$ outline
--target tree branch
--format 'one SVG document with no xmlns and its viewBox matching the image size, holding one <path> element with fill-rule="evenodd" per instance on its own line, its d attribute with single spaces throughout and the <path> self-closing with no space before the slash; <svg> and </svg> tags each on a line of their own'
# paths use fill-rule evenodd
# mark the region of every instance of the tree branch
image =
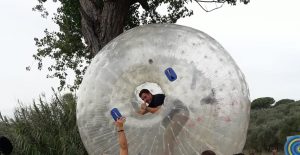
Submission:
<svg viewBox="0 0 300 155">
<path fill-rule="evenodd" d="M 223 7 L 223 6 L 226 1 L 224 0 L 220 1 L 222 0 L 214 1 L 203 1 L 195 0 L 202 9 L 207 12 L 210 12 L 220 8 Z M 214 3 L 212 2 L 217 3 L 221 3 L 223 4 L 212 9 L 208 10 L 202 6 L 200 2 Z"/>
</svg>

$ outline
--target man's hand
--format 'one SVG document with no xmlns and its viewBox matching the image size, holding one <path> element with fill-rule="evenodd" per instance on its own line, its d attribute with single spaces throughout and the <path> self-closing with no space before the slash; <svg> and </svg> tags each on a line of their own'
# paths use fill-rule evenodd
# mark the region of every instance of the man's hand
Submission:
<svg viewBox="0 0 300 155">
<path fill-rule="evenodd" d="M 146 103 L 143 103 L 142 102 L 141 107 L 138 113 L 142 115 L 146 114 L 148 111 L 146 109 L 147 107 Z"/>
<path fill-rule="evenodd" d="M 122 129 L 124 124 L 126 120 L 126 118 L 124 117 L 120 117 L 122 118 L 117 118 L 117 121 L 115 121 L 115 125 L 120 129 Z"/>
<path fill-rule="evenodd" d="M 146 110 L 147 105 L 146 104 L 145 102 L 141 104 L 141 109 Z"/>
</svg>

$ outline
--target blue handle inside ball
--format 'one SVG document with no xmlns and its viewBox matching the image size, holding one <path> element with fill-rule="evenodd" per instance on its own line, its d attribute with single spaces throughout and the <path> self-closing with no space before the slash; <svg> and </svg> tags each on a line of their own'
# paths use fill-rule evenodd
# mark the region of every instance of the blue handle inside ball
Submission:
<svg viewBox="0 0 300 155">
<path fill-rule="evenodd" d="M 118 109 L 117 108 L 113 108 L 111 111 L 111 114 L 114 120 L 117 121 L 117 119 L 122 117 L 122 116 Z"/>
<path fill-rule="evenodd" d="M 175 81 L 177 78 L 177 76 L 174 70 L 170 67 L 165 70 L 165 74 L 169 80 L 170 81 Z"/>
</svg>

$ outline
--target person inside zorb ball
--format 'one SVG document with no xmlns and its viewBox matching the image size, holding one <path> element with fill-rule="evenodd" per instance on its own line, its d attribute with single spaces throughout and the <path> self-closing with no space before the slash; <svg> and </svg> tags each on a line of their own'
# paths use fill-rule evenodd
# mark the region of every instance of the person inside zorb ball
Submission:
<svg viewBox="0 0 300 155">
<path fill-rule="evenodd" d="M 89 154 L 94 155 L 116 155 L 120 153 L 120 148 L 126 147 L 129 155 L 197 155 L 206 150 L 211 150 L 218 155 L 228 155 L 242 152 L 245 143 L 250 113 L 249 91 L 243 74 L 231 57 L 219 43 L 203 32 L 192 28 L 173 24 L 154 24 L 140 26 L 125 32 L 107 44 L 95 57 L 88 68 L 78 91 L 77 112 L 77 123 L 81 138 Z M 118 121 L 126 116 L 126 123 Z M 143 90 L 148 90 L 149 92 L 139 94 Z M 156 94 L 161 97 L 155 99 Z M 156 103 L 151 103 L 154 98 Z M 126 142 L 125 146 L 120 142 Z"/>
<path fill-rule="evenodd" d="M 163 104 L 164 103 L 165 95 L 163 94 L 158 94 L 154 95 L 147 89 L 142 89 L 139 94 L 139 97 L 143 100 L 143 104 L 142 102 L 141 107 L 138 113 L 143 115 L 149 112 L 152 113 L 154 113 L 158 111 Z"/>
</svg>

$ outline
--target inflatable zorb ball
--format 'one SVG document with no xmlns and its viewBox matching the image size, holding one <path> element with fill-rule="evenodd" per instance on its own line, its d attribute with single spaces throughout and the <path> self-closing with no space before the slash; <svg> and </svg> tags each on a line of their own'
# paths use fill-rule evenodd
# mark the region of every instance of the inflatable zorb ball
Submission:
<svg viewBox="0 0 300 155">
<path fill-rule="evenodd" d="M 127 136 L 129 155 L 196 155 L 205 150 L 212 150 L 219 155 L 228 155 L 241 152 L 245 143 L 249 119 L 250 105 L 248 88 L 242 73 L 234 61 L 221 45 L 208 35 L 196 29 L 172 24 L 155 24 L 142 26 L 127 31 L 108 43 L 95 57 L 86 72 L 78 93 L 77 114 L 77 122 L 82 140 L 89 154 L 94 155 L 115 155 L 119 154 L 118 134 L 113 119 L 110 114 L 111 109 L 116 108 L 127 118 L 125 125 L 125 132 Z M 157 86 L 166 97 L 163 105 L 157 113 L 144 115 L 136 114 L 140 107 L 141 101 L 138 96 L 139 91 L 144 88 L 148 89 L 154 94 L 159 93 L 151 86 Z"/>
</svg>

